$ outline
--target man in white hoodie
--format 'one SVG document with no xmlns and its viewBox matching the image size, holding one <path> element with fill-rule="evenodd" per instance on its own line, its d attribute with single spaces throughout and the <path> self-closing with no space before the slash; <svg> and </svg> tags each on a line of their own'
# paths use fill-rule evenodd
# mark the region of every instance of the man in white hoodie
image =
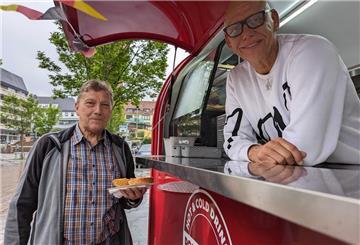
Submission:
<svg viewBox="0 0 360 245">
<path fill-rule="evenodd" d="M 341 59 L 332 43 L 320 36 L 306 35 L 280 35 L 276 34 L 279 28 L 279 16 L 275 9 L 270 9 L 265 1 L 256 1 L 244 2 L 230 2 L 225 15 L 225 40 L 231 50 L 245 60 L 231 71 L 227 80 L 226 97 L 226 112 L 227 116 L 224 132 L 225 141 L 224 148 L 228 156 L 233 160 L 248 161 L 253 163 L 249 165 L 250 172 L 255 173 L 258 165 L 266 165 L 270 168 L 280 164 L 297 164 L 313 165 L 324 162 L 332 162 L 357 164 L 360 160 L 360 102 L 346 67 Z"/>
</svg>

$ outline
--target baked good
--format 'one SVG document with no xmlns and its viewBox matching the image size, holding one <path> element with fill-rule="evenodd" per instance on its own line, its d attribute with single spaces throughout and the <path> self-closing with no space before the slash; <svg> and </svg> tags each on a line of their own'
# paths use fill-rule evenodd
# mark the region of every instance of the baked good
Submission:
<svg viewBox="0 0 360 245">
<path fill-rule="evenodd" d="M 151 177 L 140 177 L 138 178 L 131 178 L 129 179 L 125 178 L 121 178 L 112 180 L 112 182 L 113 186 L 118 187 L 129 185 L 142 184 L 146 184 L 153 183 L 153 178 Z"/>
<path fill-rule="evenodd" d="M 153 178 L 151 177 L 140 177 L 138 178 L 131 178 L 128 182 L 129 185 L 142 184 L 148 184 L 153 183 Z"/>
<path fill-rule="evenodd" d="M 112 182 L 113 186 L 120 187 L 120 186 L 129 185 L 129 179 L 125 178 L 120 178 L 118 179 L 113 179 Z"/>
</svg>

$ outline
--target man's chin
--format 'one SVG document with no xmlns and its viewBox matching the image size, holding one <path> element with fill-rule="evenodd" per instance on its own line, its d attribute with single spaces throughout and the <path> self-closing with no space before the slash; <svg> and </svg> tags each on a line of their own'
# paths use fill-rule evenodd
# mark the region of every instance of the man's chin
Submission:
<svg viewBox="0 0 360 245">
<path fill-rule="evenodd" d="M 257 63 L 262 59 L 260 55 L 256 52 L 243 52 L 242 55 L 239 56 L 246 61 L 248 61 L 250 64 Z"/>
<path fill-rule="evenodd" d="M 94 126 L 90 126 L 88 127 L 88 131 L 89 131 L 95 134 L 101 134 L 105 128 L 105 127 L 101 125 L 102 126 L 98 125 L 92 125 Z"/>
</svg>

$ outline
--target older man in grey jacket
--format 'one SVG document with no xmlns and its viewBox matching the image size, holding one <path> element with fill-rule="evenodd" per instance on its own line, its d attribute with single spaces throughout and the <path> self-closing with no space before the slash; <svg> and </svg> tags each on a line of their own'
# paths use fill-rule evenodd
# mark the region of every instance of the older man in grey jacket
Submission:
<svg viewBox="0 0 360 245">
<path fill-rule="evenodd" d="M 142 188 L 133 188 L 122 192 L 122 199 L 111 196 L 107 191 L 113 179 L 123 177 L 130 178 L 134 177 L 134 168 L 133 159 L 129 147 L 121 138 L 108 132 L 105 128 L 111 116 L 112 106 L 112 89 L 105 81 L 90 80 L 82 86 L 78 99 L 75 105 L 79 120 L 78 124 L 61 132 L 48 134 L 40 138 L 33 147 L 26 161 L 24 170 L 10 205 L 5 231 L 4 244 L 131 244 L 132 242 L 124 210 L 138 206 L 146 189 Z"/>
</svg>

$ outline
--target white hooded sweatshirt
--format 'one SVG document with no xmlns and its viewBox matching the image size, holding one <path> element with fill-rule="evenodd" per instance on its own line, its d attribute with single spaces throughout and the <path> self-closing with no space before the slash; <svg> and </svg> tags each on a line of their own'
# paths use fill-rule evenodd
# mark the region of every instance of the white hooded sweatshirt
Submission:
<svg viewBox="0 0 360 245">
<path fill-rule="evenodd" d="M 360 102 L 347 69 L 332 43 L 322 37 L 309 35 L 278 35 L 279 50 L 277 58 L 270 72 L 265 75 L 258 74 L 248 62 L 244 61 L 234 68 L 228 76 L 226 88 L 226 123 L 224 129 L 224 149 L 228 156 L 233 160 L 249 161 L 247 153 L 250 146 L 259 142 L 263 143 L 280 136 L 308 154 L 304 160 L 305 165 L 313 165 L 324 162 L 330 162 L 360 164 Z"/>
</svg>

